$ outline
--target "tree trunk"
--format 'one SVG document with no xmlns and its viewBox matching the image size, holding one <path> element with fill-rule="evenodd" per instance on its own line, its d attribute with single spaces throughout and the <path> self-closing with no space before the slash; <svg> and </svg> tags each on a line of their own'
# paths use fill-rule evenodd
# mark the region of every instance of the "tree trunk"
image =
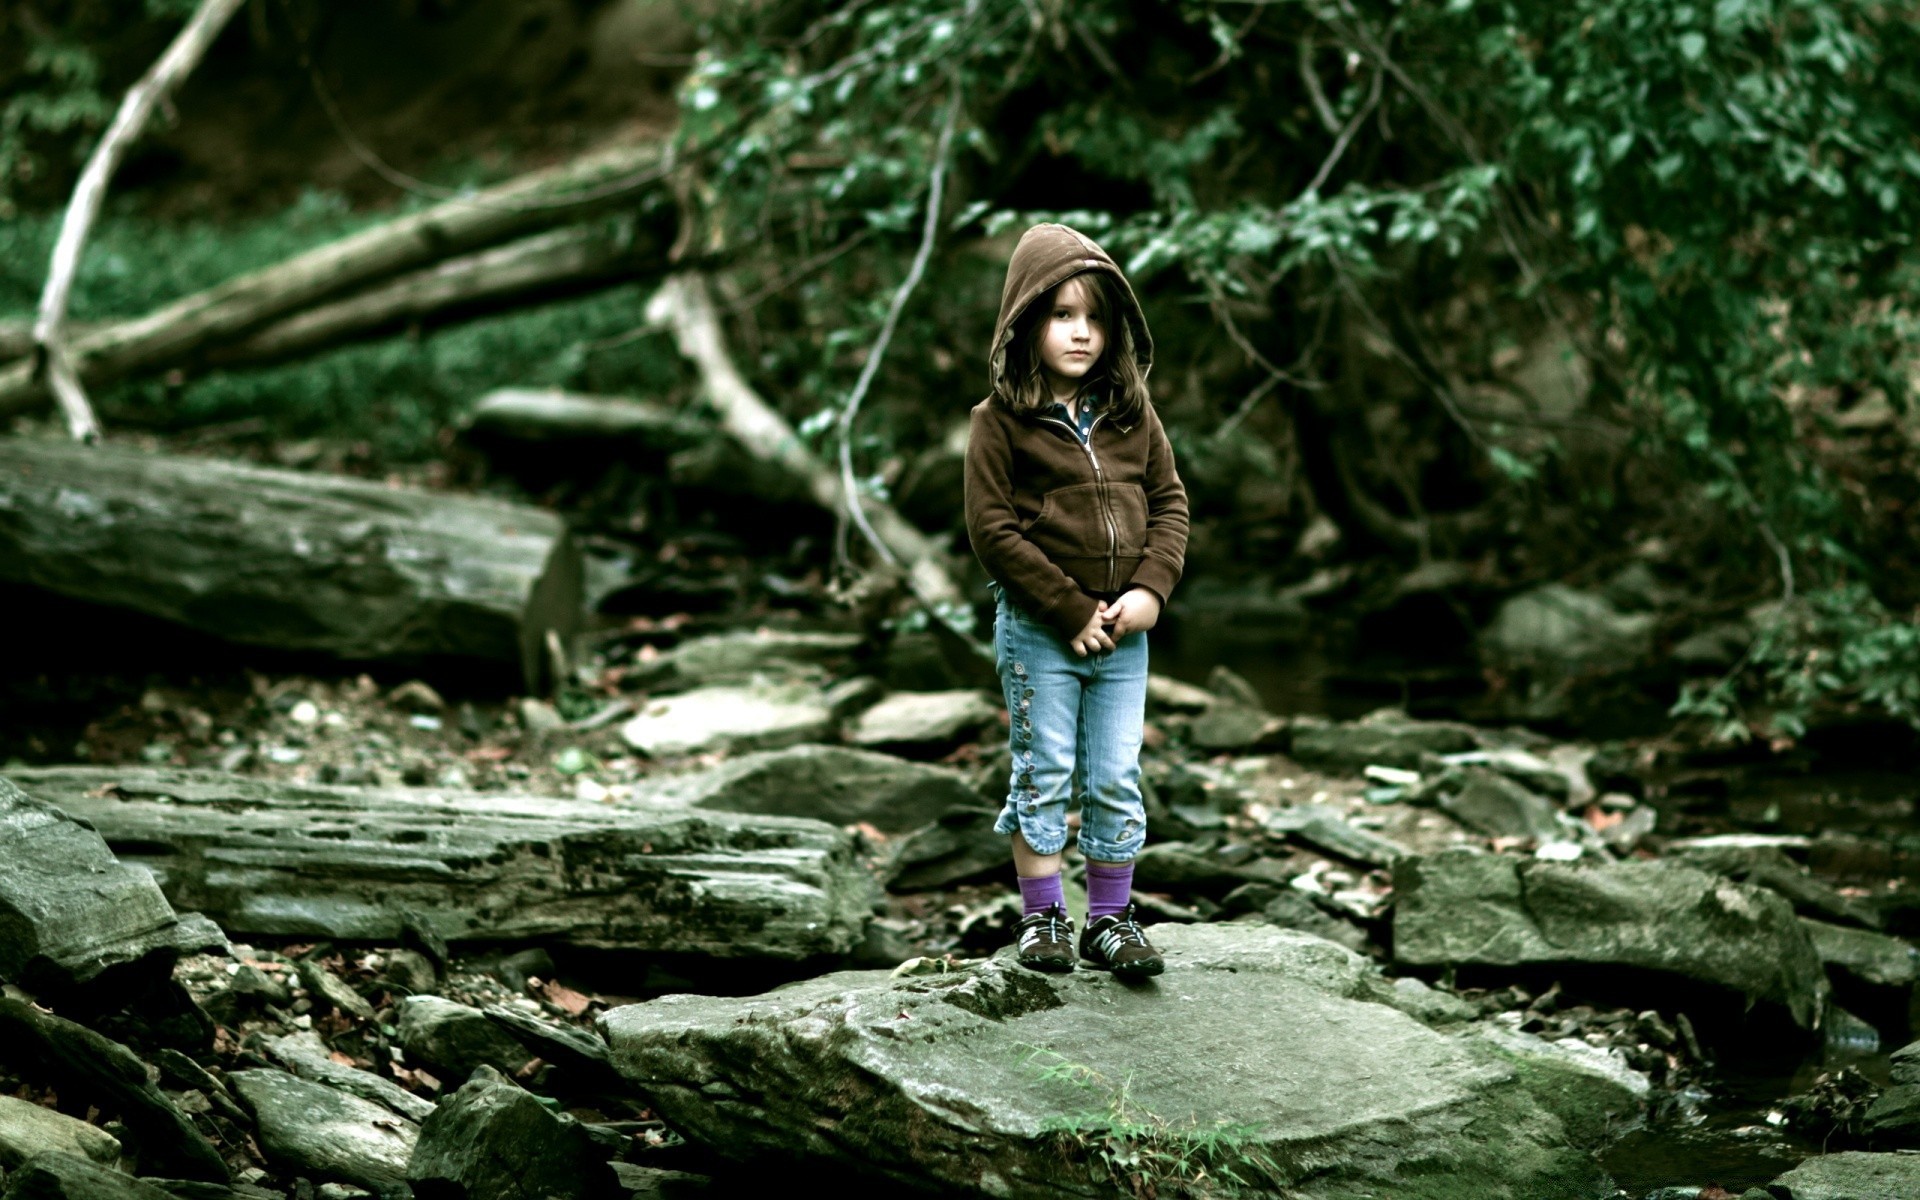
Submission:
<svg viewBox="0 0 1920 1200">
<path fill-rule="evenodd" d="M 385 333 L 412 323 L 445 319 L 508 307 L 526 300 L 620 282 L 650 268 L 665 269 L 665 250 L 672 232 L 648 231 L 638 234 L 624 223 L 559 229 L 444 262 L 397 278 L 365 291 L 288 316 L 234 343 L 209 349 L 205 361 L 216 366 L 254 365 L 296 358 L 340 343 Z"/>
<path fill-rule="evenodd" d="M 50 440 L 0 438 L 0 581 L 29 584 L 83 600 L 137 610 L 240 643 L 328 653 L 349 659 L 480 658 L 519 663 L 527 689 L 537 691 L 547 633 L 571 636 L 581 618 L 582 565 L 561 520 L 542 510 L 497 500 L 408 490 L 371 482 L 109 447 L 83 448 Z"/>
<path fill-rule="evenodd" d="M 273 320 L 388 277 L 476 249 L 632 203 L 636 195 L 660 181 L 668 166 L 658 144 L 622 147 L 511 180 L 493 188 L 382 224 L 173 302 L 142 317 L 116 323 L 71 342 L 68 348 L 81 381 L 92 386 L 186 361 L 209 346 L 230 341 Z M 0 369 L 0 416 L 31 409 L 45 398 L 29 360 Z"/>
<path fill-rule="evenodd" d="M 596 948 L 789 960 L 847 952 L 861 937 L 879 886 L 857 859 L 851 835 L 819 821 L 710 812 L 665 812 L 561 799 L 399 789 L 385 791 L 287 784 L 208 771 L 101 768 L 22 768 L 10 774 L 19 785 L 93 824 L 124 861 L 150 866 L 173 902 L 213 916 L 231 935 L 278 935 L 360 940 L 398 939 L 406 913 L 417 913 L 446 940 L 465 943 L 543 940 Z"/>
</svg>

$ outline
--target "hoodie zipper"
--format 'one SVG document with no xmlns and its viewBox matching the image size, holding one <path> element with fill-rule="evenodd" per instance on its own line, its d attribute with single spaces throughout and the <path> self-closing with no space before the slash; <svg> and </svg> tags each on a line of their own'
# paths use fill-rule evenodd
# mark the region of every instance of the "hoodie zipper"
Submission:
<svg viewBox="0 0 1920 1200">
<path fill-rule="evenodd" d="M 1107 558 L 1108 566 L 1105 592 L 1111 594 L 1114 589 L 1114 581 L 1117 570 L 1117 528 L 1112 511 L 1108 485 L 1102 468 L 1092 445 L 1093 435 L 1105 413 L 1098 413 L 1089 425 L 1085 441 L 1081 441 L 1076 430 L 1057 418 L 1044 417 L 1040 420 L 1058 425 L 1070 433 L 1086 454 L 1094 473 L 1108 534 L 1109 545 Z"/>
</svg>

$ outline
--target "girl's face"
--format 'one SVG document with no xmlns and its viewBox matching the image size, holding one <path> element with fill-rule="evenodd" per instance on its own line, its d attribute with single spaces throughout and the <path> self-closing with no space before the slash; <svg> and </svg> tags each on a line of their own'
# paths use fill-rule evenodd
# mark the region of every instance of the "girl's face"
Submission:
<svg viewBox="0 0 1920 1200">
<path fill-rule="evenodd" d="M 1095 306 L 1093 290 L 1081 278 L 1073 278 L 1059 286 L 1051 297 L 1049 314 L 1036 326 L 1038 358 L 1055 393 L 1071 394 L 1100 358 L 1106 346 L 1104 317 Z"/>
</svg>

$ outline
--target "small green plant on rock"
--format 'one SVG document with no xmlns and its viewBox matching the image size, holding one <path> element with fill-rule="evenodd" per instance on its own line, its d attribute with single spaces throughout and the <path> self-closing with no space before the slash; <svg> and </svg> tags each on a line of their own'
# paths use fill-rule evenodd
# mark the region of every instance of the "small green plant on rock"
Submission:
<svg viewBox="0 0 1920 1200">
<path fill-rule="evenodd" d="M 1204 1127 L 1191 1115 L 1183 1122 L 1149 1111 L 1133 1099 L 1130 1079 L 1115 1083 L 1097 1070 L 1042 1047 L 1023 1044 L 1025 1064 L 1041 1082 L 1062 1082 L 1101 1098 L 1100 1106 L 1063 1114 L 1047 1122 L 1044 1131 L 1064 1158 L 1087 1164 L 1095 1179 L 1111 1183 L 1139 1200 L 1157 1200 L 1161 1197 L 1224 1198 L 1272 1194 L 1285 1184 L 1280 1167 L 1260 1141 L 1256 1125 L 1220 1123 Z"/>
</svg>

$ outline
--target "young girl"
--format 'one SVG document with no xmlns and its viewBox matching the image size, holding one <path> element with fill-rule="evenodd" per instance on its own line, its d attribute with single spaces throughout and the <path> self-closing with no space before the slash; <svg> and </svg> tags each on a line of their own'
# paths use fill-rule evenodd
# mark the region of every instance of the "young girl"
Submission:
<svg viewBox="0 0 1920 1200">
<path fill-rule="evenodd" d="M 996 602 L 996 655 L 1009 715 L 1013 764 L 1008 797 L 995 829 L 1009 835 L 1025 913 L 1016 930 L 1020 963 L 1045 971 L 1072 971 L 1076 952 L 1060 879 L 1070 799 L 1081 802 L 1080 849 L 1086 858 L 1087 922 L 1077 953 L 1093 966 L 1127 976 L 1157 976 L 1165 965 L 1133 917 L 1130 894 L 1134 860 L 1145 840 L 1145 816 L 1138 779 L 1147 674 L 1147 638 L 1182 571 L 1188 528 L 1188 503 L 1166 436 L 1148 398 L 1152 339 L 1131 288 L 1113 260 L 1094 242 L 1067 226 L 1042 223 L 1026 231 L 1012 254 L 989 361 L 993 394 L 973 409 L 965 467 L 965 516 L 971 544 L 992 581 Z"/>
</svg>

